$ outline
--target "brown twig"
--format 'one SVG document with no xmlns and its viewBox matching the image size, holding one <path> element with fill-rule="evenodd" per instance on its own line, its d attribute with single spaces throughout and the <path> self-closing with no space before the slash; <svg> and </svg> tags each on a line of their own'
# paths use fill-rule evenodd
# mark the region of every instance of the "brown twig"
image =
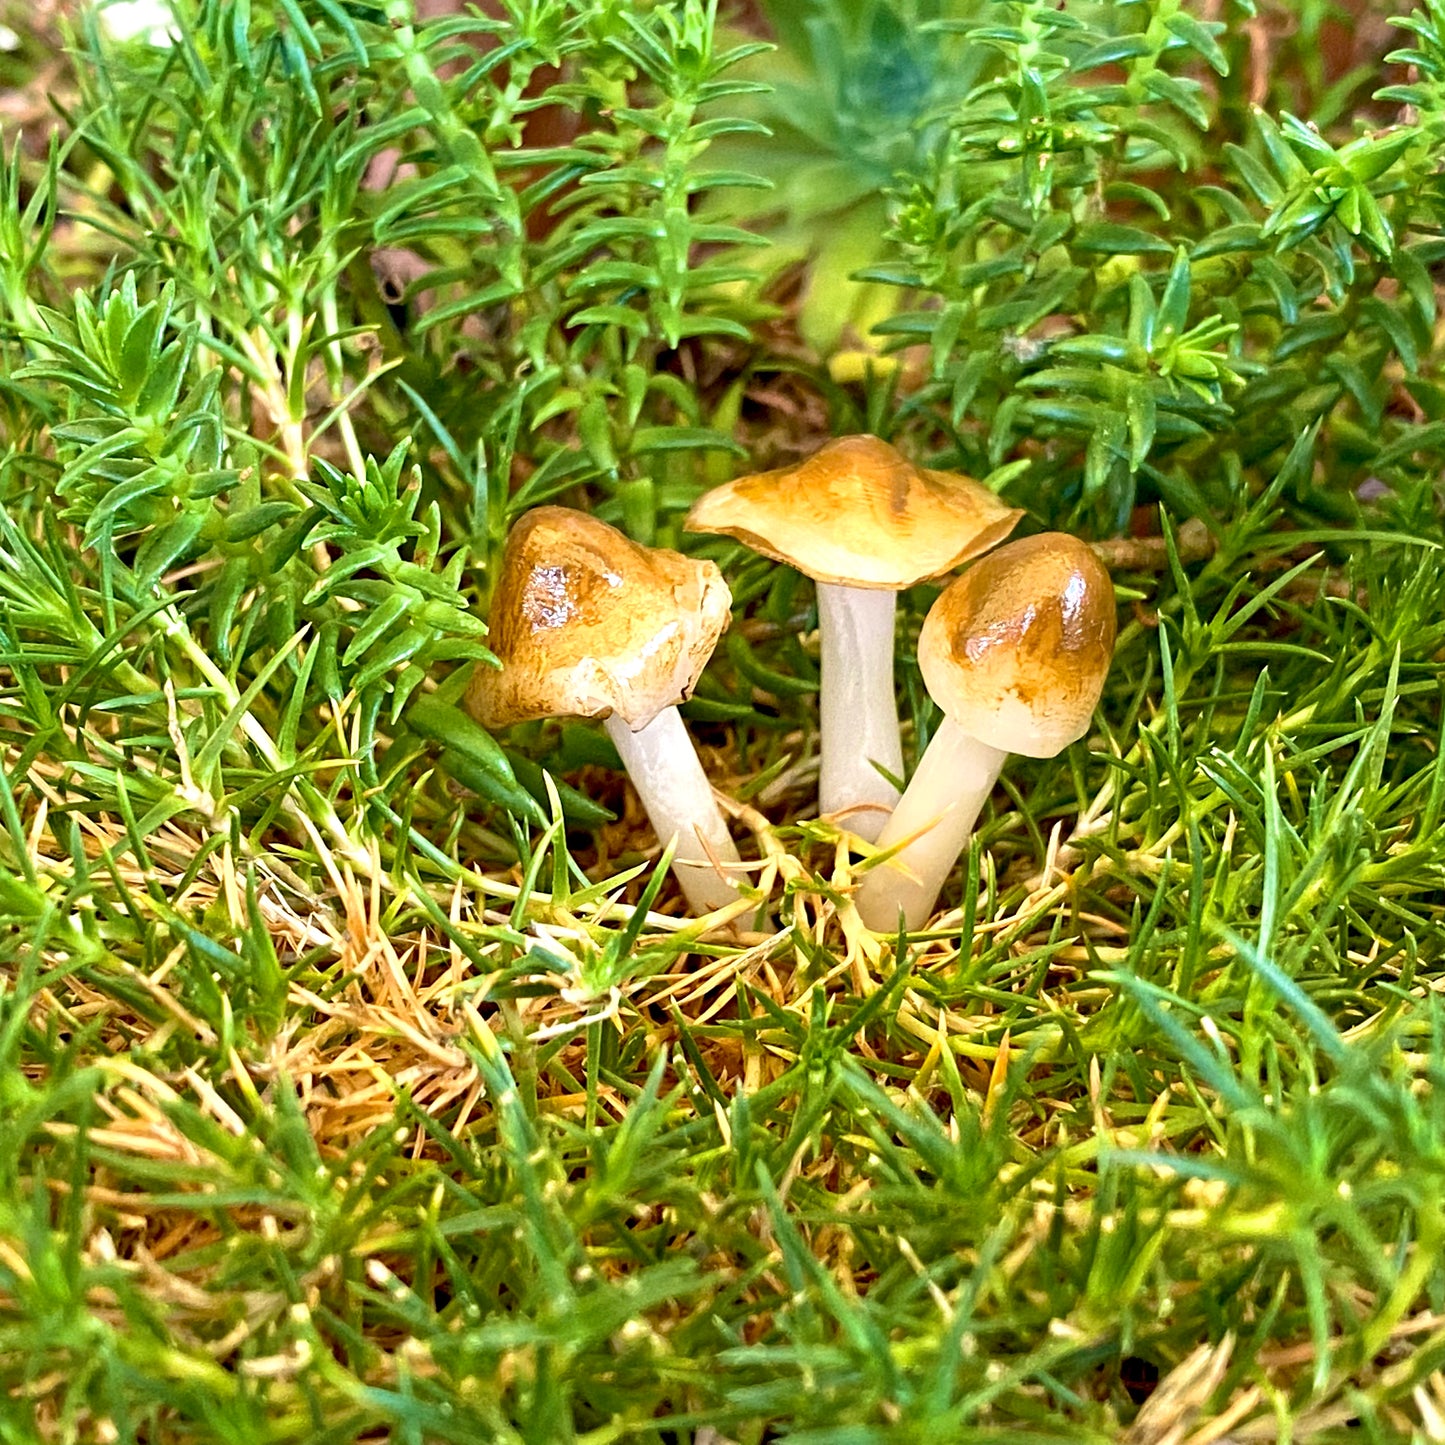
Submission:
<svg viewBox="0 0 1445 1445">
<path fill-rule="evenodd" d="M 1133 538 L 1124 537 L 1092 543 L 1092 548 L 1105 566 L 1115 571 L 1161 571 L 1169 565 L 1166 540 L 1162 537 Z M 1175 545 L 1180 561 L 1187 564 L 1208 560 L 1216 550 L 1215 539 L 1203 522 L 1192 518 L 1183 523 L 1176 534 Z"/>
</svg>

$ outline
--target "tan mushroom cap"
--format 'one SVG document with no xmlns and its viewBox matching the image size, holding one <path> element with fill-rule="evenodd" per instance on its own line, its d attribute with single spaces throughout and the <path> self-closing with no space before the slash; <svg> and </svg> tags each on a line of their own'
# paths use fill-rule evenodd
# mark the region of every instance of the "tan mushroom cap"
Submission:
<svg viewBox="0 0 1445 1445">
<path fill-rule="evenodd" d="M 920 634 L 918 657 L 926 687 L 944 712 L 967 733 L 1000 750 L 1035 757 L 1051 757 L 1086 734 L 1112 658 L 1116 628 L 1114 588 L 1108 573 L 1088 545 L 1067 534 L 1047 533 L 1009 543 L 976 563 L 945 589 L 927 615 Z"/>
<path fill-rule="evenodd" d="M 549 716 L 605 717 L 615 711 L 634 732 L 643 728 L 666 708 L 687 698 L 730 619 L 731 595 L 716 565 L 671 551 L 640 546 L 597 518 L 564 507 L 546 506 L 528 511 L 511 529 L 504 552 L 489 623 L 489 644 L 502 663 L 501 669 L 479 668 L 466 699 L 469 709 L 489 728 Z"/>
<path fill-rule="evenodd" d="M 964 475 L 918 468 L 887 443 L 869 434 L 835 439 L 798 466 L 749 475 L 717 487 L 697 500 L 684 523 L 689 531 L 719 533 L 739 539 L 762 554 L 792 566 L 817 581 L 879 590 L 899 590 L 947 571 L 1003 541 L 1023 515 L 980 484 Z"/>
</svg>

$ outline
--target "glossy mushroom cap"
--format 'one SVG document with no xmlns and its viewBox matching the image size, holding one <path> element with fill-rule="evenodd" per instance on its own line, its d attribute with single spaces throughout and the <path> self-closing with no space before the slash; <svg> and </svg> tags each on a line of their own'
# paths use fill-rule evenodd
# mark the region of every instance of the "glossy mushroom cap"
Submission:
<svg viewBox="0 0 1445 1445">
<path fill-rule="evenodd" d="M 746 476 L 715 488 L 696 501 L 684 524 L 689 531 L 719 533 L 739 539 L 760 553 L 794 567 L 819 582 L 896 591 L 941 574 L 995 546 L 1011 532 L 1023 514 L 1006 506 L 994 493 L 964 475 L 919 468 L 878 437 L 865 435 L 835 439 L 801 465 Z"/>
<path fill-rule="evenodd" d="M 730 618 L 731 595 L 716 565 L 671 551 L 642 547 L 598 519 L 567 508 L 548 506 L 530 510 L 515 524 L 507 540 L 489 623 L 489 644 L 502 663 L 501 669 L 478 669 L 466 705 L 490 728 L 550 716 L 605 717 L 614 712 L 635 732 L 689 695 Z"/>
<path fill-rule="evenodd" d="M 952 721 L 973 737 L 1001 751 L 1036 757 L 1051 757 L 1086 734 L 1112 658 L 1116 627 L 1115 598 L 1110 576 L 1088 545 L 1067 534 L 1048 533 L 1007 544 L 972 566 L 940 595 L 924 621 L 919 640 L 918 660 L 929 692 Z"/>
</svg>

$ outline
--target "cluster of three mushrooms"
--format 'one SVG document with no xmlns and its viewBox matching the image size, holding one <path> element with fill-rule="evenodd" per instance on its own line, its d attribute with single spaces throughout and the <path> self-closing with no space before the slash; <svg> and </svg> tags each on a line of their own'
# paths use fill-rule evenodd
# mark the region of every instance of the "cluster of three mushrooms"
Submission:
<svg viewBox="0 0 1445 1445">
<path fill-rule="evenodd" d="M 982 554 L 1007 536 L 1021 516 L 969 478 L 917 468 L 877 437 L 833 441 L 801 466 L 740 479 L 706 494 L 688 516 L 688 529 L 729 534 L 811 576 L 818 584 L 821 662 L 820 809 L 846 817 L 856 834 L 898 852 L 871 872 L 858 892 L 859 911 L 870 927 L 922 926 L 1009 750 L 1047 756 L 1083 734 L 1098 696 L 1113 640 L 1112 589 L 1091 551 L 1059 534 L 1011 544 L 976 565 L 941 596 L 926 622 L 919 652 L 926 684 L 946 715 L 902 800 L 891 780 L 903 773 L 893 677 L 895 593 Z M 547 715 L 602 716 L 660 840 L 677 842 L 674 870 L 691 907 L 705 911 L 731 900 L 737 854 L 674 705 L 689 694 L 728 619 L 729 593 L 714 565 L 639 546 L 587 515 L 549 506 L 525 515 L 509 537 L 490 628 L 501 671 L 479 673 L 469 699 L 490 727 Z"/>
<path fill-rule="evenodd" d="M 689 695 L 729 618 L 730 594 L 715 564 L 636 544 L 586 513 L 549 505 L 524 514 L 509 535 L 494 593 L 489 642 L 502 667 L 478 671 L 468 696 L 468 707 L 490 728 L 554 716 L 601 717 L 662 843 L 676 839 L 674 873 L 694 910 L 715 909 L 736 896 L 728 868 L 739 859 L 675 705 Z M 1021 516 L 968 478 L 918 469 L 877 437 L 836 439 L 798 468 L 758 474 L 719 487 L 701 499 L 686 520 L 690 530 L 730 534 L 817 582 L 821 648 L 820 809 L 840 815 L 864 839 L 874 839 L 900 796 L 890 779 L 903 773 L 893 676 L 895 593 L 977 554 L 1006 536 Z"/>
</svg>

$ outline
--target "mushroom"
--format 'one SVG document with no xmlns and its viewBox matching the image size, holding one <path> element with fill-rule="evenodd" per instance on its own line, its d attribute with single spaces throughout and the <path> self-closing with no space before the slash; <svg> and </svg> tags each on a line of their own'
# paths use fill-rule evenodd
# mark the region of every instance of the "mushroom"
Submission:
<svg viewBox="0 0 1445 1445">
<path fill-rule="evenodd" d="M 740 859 L 676 706 L 689 695 L 730 618 L 731 594 L 715 564 L 634 543 L 606 523 L 571 509 L 547 505 L 527 512 L 511 529 L 502 558 L 489 625 L 489 642 L 502 668 L 479 670 L 469 689 L 466 706 L 489 728 L 556 715 L 601 718 L 660 840 L 678 844 L 672 869 L 692 910 L 705 913 L 737 899 L 735 883 L 722 870 Z"/>
<path fill-rule="evenodd" d="M 692 508 L 684 524 L 689 531 L 720 533 L 739 539 L 762 554 L 797 568 L 816 582 L 821 651 L 819 808 L 824 814 L 855 810 L 848 826 L 866 841 L 876 837 L 899 796 L 886 775 L 901 776 L 903 767 L 893 675 L 896 592 L 945 572 L 1002 542 L 1023 515 L 967 476 L 918 468 L 880 438 L 866 435 L 835 439 L 800 465 L 743 477 L 707 492 Z"/>
<path fill-rule="evenodd" d="M 893 858 L 878 864 L 865 877 L 854 898 L 861 918 L 873 930 L 892 930 L 902 920 L 910 931 L 926 923 L 945 879 L 966 842 L 1010 752 L 1038 758 L 1053 757 L 1087 732 L 1111 660 L 1116 626 L 1113 586 L 1108 573 L 1089 547 L 1071 535 L 1048 533 L 1009 543 L 973 565 L 938 596 L 921 629 L 918 656 L 927 690 L 945 714 L 897 807 L 876 841 L 880 849 L 903 845 Z"/>
</svg>

